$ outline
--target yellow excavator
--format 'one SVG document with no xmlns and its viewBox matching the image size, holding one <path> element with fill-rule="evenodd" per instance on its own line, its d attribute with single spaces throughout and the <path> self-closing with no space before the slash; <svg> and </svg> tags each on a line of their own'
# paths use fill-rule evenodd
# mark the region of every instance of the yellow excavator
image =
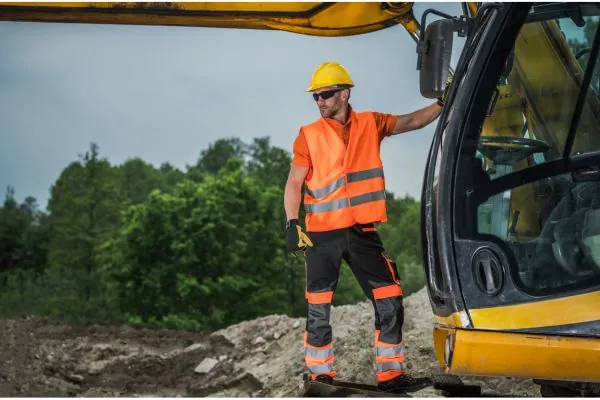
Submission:
<svg viewBox="0 0 600 400">
<path fill-rule="evenodd" d="M 427 160 L 422 193 L 422 243 L 426 283 L 435 319 L 433 335 L 438 362 L 450 376 L 471 375 L 531 378 L 540 385 L 542 396 L 573 396 L 600 395 L 600 104 L 599 25 L 600 7 L 595 3 L 462 3 L 462 15 L 449 15 L 434 9 L 425 10 L 419 22 L 414 16 L 412 3 L 371 2 L 364 3 L 73 3 L 0 3 L 0 21 L 10 21 L 186 26 L 275 30 L 318 36 L 358 35 L 401 25 L 415 42 L 415 61 L 419 76 L 421 96 L 432 99 L 442 94 L 451 79 L 447 102 L 440 117 Z M 451 69 L 450 60 L 455 36 L 466 38 L 457 66 Z"/>
</svg>

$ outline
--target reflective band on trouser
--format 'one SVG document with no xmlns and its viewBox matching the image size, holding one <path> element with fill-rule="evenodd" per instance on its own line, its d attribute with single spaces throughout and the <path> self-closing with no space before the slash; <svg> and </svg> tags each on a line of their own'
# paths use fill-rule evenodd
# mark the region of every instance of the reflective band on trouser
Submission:
<svg viewBox="0 0 600 400">
<path fill-rule="evenodd" d="M 334 359 L 333 348 L 331 338 L 331 327 L 329 323 L 331 303 L 333 295 L 333 291 L 315 293 L 306 291 L 306 298 L 308 302 L 308 314 L 310 334 L 314 344 L 309 344 L 309 331 L 306 331 L 304 337 L 304 357 L 306 365 L 310 371 L 314 380 L 319 375 L 328 375 L 332 377 L 336 376 L 333 366 Z"/>
<path fill-rule="evenodd" d="M 333 211 L 351 206 L 355 206 L 379 200 L 385 200 L 385 190 L 372 192 L 352 197 L 349 199 L 345 198 L 323 203 L 309 204 L 305 204 L 305 209 L 307 213 L 311 214 L 328 212 Z"/>
<path fill-rule="evenodd" d="M 373 168 L 373 169 L 358 171 L 349 173 L 341 177 L 321 188 L 313 190 L 306 188 L 306 193 L 317 200 L 330 194 L 345 185 L 347 179 L 348 183 L 356 182 L 376 178 L 384 178 L 383 168 Z"/>
<path fill-rule="evenodd" d="M 376 330 L 374 339 L 375 343 L 376 371 L 377 381 L 380 382 L 389 380 L 405 373 L 405 369 L 404 364 L 405 360 L 403 343 L 402 341 L 398 344 L 390 344 L 379 341 L 380 330 Z"/>
<path fill-rule="evenodd" d="M 392 284 L 372 289 L 373 297 L 376 306 L 380 315 L 381 330 L 375 330 L 376 374 L 378 382 L 387 381 L 405 373 L 405 358 L 402 339 L 402 326 L 403 318 L 401 318 L 403 311 L 401 302 L 402 290 L 398 283 Z M 385 341 L 380 340 L 381 331 L 386 333 Z"/>
</svg>

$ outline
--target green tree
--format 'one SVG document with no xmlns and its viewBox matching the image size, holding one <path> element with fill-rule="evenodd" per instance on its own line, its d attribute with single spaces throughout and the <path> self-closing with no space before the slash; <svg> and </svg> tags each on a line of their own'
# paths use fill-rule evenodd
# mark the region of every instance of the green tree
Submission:
<svg viewBox="0 0 600 400">
<path fill-rule="evenodd" d="M 105 282 L 100 273 L 97 259 L 102 244 L 114 234 L 119 225 L 119 214 L 121 202 L 118 189 L 119 181 L 118 169 L 110 165 L 108 161 L 99 157 L 99 150 L 97 144 L 92 144 L 89 151 L 84 154 L 78 162 L 73 162 L 63 170 L 57 181 L 52 187 L 48 208 L 50 212 L 49 222 L 52 230 L 52 236 L 49 249 L 49 273 L 48 280 L 53 292 L 48 304 L 49 313 L 59 316 L 73 316 L 85 319 L 101 317 L 102 313 L 107 311 L 105 293 Z"/>
<path fill-rule="evenodd" d="M 14 190 L 9 188 L 3 205 L 0 209 L 0 315 L 11 316 L 37 312 L 38 294 L 34 287 L 44 273 L 46 267 L 49 236 L 47 216 L 38 210 L 37 203 L 33 197 L 27 197 L 22 204 L 18 204 L 14 198 Z"/>
<path fill-rule="evenodd" d="M 197 182 L 201 181 L 206 174 L 216 174 L 233 158 L 244 159 L 247 152 L 247 145 L 238 138 L 223 138 L 211 143 L 207 149 L 201 151 L 200 156 L 195 166 L 188 167 L 187 178 Z"/>
<path fill-rule="evenodd" d="M 8 187 L 4 203 L 0 210 L 0 271 L 5 271 L 16 268 L 32 270 L 37 274 L 41 274 L 46 266 L 47 246 L 49 235 L 46 220 L 46 215 L 38 210 L 37 203 L 34 197 L 27 197 L 22 204 L 18 204 L 14 197 L 14 188 Z"/>
<path fill-rule="evenodd" d="M 255 138 L 250 146 L 248 151 L 249 159 L 247 163 L 248 172 L 262 182 L 268 185 L 273 185 L 283 188 L 286 182 L 291 162 L 291 158 L 290 153 L 280 148 L 275 147 L 271 145 L 269 136 L 268 137 Z"/>
<path fill-rule="evenodd" d="M 138 158 L 134 158 L 128 160 L 119 167 L 120 173 L 120 189 L 121 196 L 127 204 L 138 204 L 145 200 L 151 191 L 161 187 L 163 183 L 162 177 L 156 169 L 150 164 Z"/>
<path fill-rule="evenodd" d="M 17 203 L 10 188 L 0 211 L 0 292 L 0 315 L 23 315 L 32 313 L 78 321 L 123 321 L 210 330 L 248 319 L 275 313 L 306 316 L 304 257 L 289 257 L 285 252 L 283 192 L 292 156 L 285 150 L 272 146 L 268 137 L 255 138 L 248 146 L 238 138 L 221 139 L 202 151 L 198 162 L 185 173 L 165 162 L 158 169 L 138 157 L 114 167 L 100 156 L 95 144 L 77 161 L 66 166 L 52 187 L 47 213 L 41 212 L 33 198 Z M 410 197 L 396 198 L 390 194 L 388 200 L 389 222 L 378 227 L 388 251 L 398 264 L 405 294 L 409 294 L 423 285 L 419 237 L 419 203 Z M 348 267 L 344 263 L 334 301 L 336 306 L 366 299 Z"/>
<path fill-rule="evenodd" d="M 282 222 L 284 219 L 281 206 L 282 188 L 274 186 L 266 187 L 245 172 L 241 160 L 233 158 L 214 176 L 208 175 L 200 184 L 187 180 L 178 185 L 173 194 L 153 192 L 147 202 L 130 208 L 125 214 L 120 237 L 111 244 L 115 256 L 108 264 L 117 285 L 121 306 L 132 316 L 139 316 L 142 321 L 197 321 L 197 326 L 214 328 L 261 315 L 290 312 L 303 294 L 298 264 L 285 262 Z"/>
<path fill-rule="evenodd" d="M 162 182 L 160 186 L 161 190 L 169 192 L 180 182 L 185 178 L 185 173 L 175 167 L 169 163 L 165 162 L 160 165 L 159 170 Z"/>
</svg>

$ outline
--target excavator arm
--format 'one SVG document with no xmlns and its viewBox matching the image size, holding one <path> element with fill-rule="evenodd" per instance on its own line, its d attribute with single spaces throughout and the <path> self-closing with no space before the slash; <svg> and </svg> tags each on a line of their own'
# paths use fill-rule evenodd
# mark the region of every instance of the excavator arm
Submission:
<svg viewBox="0 0 600 400">
<path fill-rule="evenodd" d="M 278 30 L 300 34 L 331 37 L 357 35 L 376 31 L 401 24 L 412 36 L 418 31 L 419 25 L 412 12 L 413 3 L 370 2 L 200 2 L 49 2 L 2 2 L 0 6 L 0 21 L 15 21 L 100 24 L 163 25 L 249 29 Z"/>
</svg>

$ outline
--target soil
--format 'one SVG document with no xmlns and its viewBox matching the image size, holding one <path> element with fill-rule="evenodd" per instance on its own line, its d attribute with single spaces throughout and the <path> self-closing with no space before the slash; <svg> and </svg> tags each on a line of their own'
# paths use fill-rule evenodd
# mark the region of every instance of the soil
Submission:
<svg viewBox="0 0 600 400">
<path fill-rule="evenodd" d="M 210 334 L 178 330 L 138 328 L 129 326 L 70 326 L 35 317 L 19 319 L 0 319 L 0 361 L 0 396 L 22 397 L 297 397 L 301 395 L 302 377 L 305 372 L 302 346 L 305 320 L 277 314 L 234 325 Z M 375 384 L 373 368 L 373 317 L 370 302 L 332 308 L 332 320 L 337 373 L 342 380 Z M 422 376 L 442 373 L 433 352 L 431 329 L 433 319 L 426 291 L 422 290 L 405 299 L 405 316 L 404 335 L 409 373 Z M 532 381 L 502 378 L 463 377 L 463 382 L 481 385 L 485 394 L 539 397 L 539 388 Z M 441 392 L 428 388 L 411 394 L 415 397 L 437 397 Z"/>
</svg>

